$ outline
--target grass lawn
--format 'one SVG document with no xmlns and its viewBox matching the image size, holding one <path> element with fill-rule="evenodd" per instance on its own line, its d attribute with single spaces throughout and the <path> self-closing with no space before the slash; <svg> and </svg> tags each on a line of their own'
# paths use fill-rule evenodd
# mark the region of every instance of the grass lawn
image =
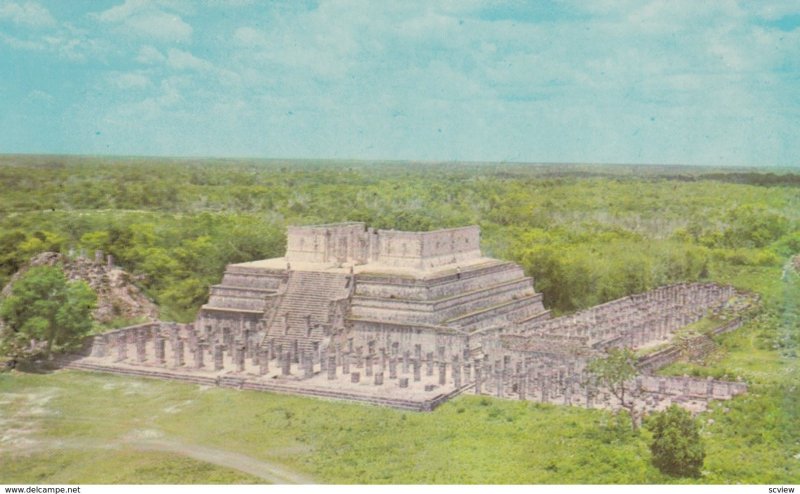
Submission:
<svg viewBox="0 0 800 494">
<path fill-rule="evenodd" d="M 19 456 L 5 453 L 1 456 L 0 483 L 19 484 L 219 484 L 263 483 L 261 479 L 229 468 L 221 467 L 175 454 L 152 451 L 143 452 L 128 449 L 114 450 L 97 448 L 93 449 L 59 449 Z"/>
</svg>

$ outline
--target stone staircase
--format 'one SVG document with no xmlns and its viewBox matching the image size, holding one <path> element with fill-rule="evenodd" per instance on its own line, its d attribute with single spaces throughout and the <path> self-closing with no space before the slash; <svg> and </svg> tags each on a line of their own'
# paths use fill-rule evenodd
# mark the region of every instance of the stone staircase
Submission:
<svg viewBox="0 0 800 494">
<path fill-rule="evenodd" d="M 276 296 L 278 287 L 284 282 L 286 276 L 285 271 L 269 270 L 246 268 L 230 264 L 226 270 L 221 284 L 211 286 L 209 301 L 201 307 L 206 312 L 248 314 L 261 317 L 270 305 L 270 299 Z"/>
<path fill-rule="evenodd" d="M 276 347 L 280 344 L 284 351 L 292 349 L 295 341 L 299 352 L 312 351 L 314 342 L 322 341 L 326 336 L 325 331 L 331 323 L 331 303 L 335 300 L 349 297 L 349 288 L 350 278 L 346 274 L 318 272 L 290 271 L 285 288 L 278 301 L 270 319 L 264 344 L 271 340 Z"/>
</svg>

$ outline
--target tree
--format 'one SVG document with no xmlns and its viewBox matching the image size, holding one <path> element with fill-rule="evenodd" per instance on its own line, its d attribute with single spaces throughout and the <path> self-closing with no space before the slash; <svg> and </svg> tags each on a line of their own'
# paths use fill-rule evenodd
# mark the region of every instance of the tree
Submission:
<svg viewBox="0 0 800 494">
<path fill-rule="evenodd" d="M 698 424 L 692 417 L 689 412 L 675 405 L 671 405 L 668 409 L 653 415 L 647 422 L 647 428 L 653 433 L 653 440 L 650 446 L 653 464 L 663 473 L 674 476 L 684 476 L 699 477 L 705 455 L 704 446 L 700 437 Z"/>
<path fill-rule="evenodd" d="M 609 351 L 606 357 L 593 360 L 588 364 L 588 370 L 594 385 L 608 390 L 617 400 L 620 406 L 629 412 L 633 431 L 637 430 L 640 418 L 637 408 L 636 401 L 629 383 L 638 374 L 635 366 L 636 358 L 633 350 L 626 349 L 613 349 Z"/>
<path fill-rule="evenodd" d="M 0 316 L 5 326 L 0 336 L 0 351 L 16 360 L 29 357 L 38 352 L 37 348 L 43 344 L 45 357 L 49 358 L 53 350 L 68 348 L 79 342 L 92 328 L 91 312 L 96 305 L 96 293 L 83 281 L 68 281 L 59 267 L 40 266 L 31 268 L 12 287 L 12 292 L 0 305 Z"/>
</svg>

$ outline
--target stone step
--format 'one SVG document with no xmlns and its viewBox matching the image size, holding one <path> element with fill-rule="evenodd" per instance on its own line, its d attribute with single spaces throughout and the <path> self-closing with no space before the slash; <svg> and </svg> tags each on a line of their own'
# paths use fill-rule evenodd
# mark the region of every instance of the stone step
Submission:
<svg viewBox="0 0 800 494">
<path fill-rule="evenodd" d="M 437 395 L 427 400 L 419 401 L 359 394 L 351 391 L 340 391 L 332 389 L 314 388 L 303 388 L 275 383 L 249 380 L 243 377 L 227 375 L 219 377 L 208 377 L 179 373 L 173 373 L 157 370 L 117 367 L 78 361 L 60 360 L 61 366 L 65 368 L 80 370 L 105 372 L 136 377 L 153 378 L 167 380 L 172 380 L 209 386 L 213 385 L 238 389 L 275 392 L 279 393 L 310 396 L 314 397 L 350 401 L 411 411 L 431 411 L 443 403 L 470 388 L 474 384 L 468 383 L 460 388 L 447 393 Z"/>
<path fill-rule="evenodd" d="M 445 321 L 445 324 L 456 324 L 463 321 L 477 316 L 496 311 L 501 314 L 502 314 L 510 310 L 515 310 L 517 305 L 524 307 L 533 302 L 540 302 L 542 297 L 542 293 L 538 293 L 508 301 L 489 307 L 458 316 L 447 321 Z"/>
<path fill-rule="evenodd" d="M 286 288 L 278 301 L 275 310 L 275 315 L 267 331 L 267 337 L 274 338 L 297 339 L 301 342 L 309 338 L 308 331 L 308 322 L 313 326 L 328 324 L 331 310 L 331 302 L 345 294 L 345 287 L 348 279 L 345 275 L 315 272 L 291 271 L 286 282 Z M 312 330 L 311 337 L 318 339 L 322 336 L 321 332 Z M 288 323 L 288 334 L 285 333 Z"/>
</svg>

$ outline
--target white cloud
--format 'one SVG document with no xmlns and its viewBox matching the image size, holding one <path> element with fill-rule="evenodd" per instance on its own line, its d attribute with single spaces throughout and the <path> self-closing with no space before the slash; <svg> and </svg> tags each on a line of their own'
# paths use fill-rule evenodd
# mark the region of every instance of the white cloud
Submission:
<svg viewBox="0 0 800 494">
<path fill-rule="evenodd" d="M 148 8 L 151 2 L 148 0 L 127 0 L 122 4 L 118 5 L 111 8 L 98 14 L 95 14 L 97 19 L 103 22 L 109 22 L 113 23 L 122 22 L 140 10 Z"/>
<path fill-rule="evenodd" d="M 152 64 L 161 63 L 166 60 L 165 56 L 157 49 L 149 45 L 145 45 L 140 48 L 138 55 L 136 57 L 136 61 L 145 64 Z"/>
<path fill-rule="evenodd" d="M 255 0 L 205 0 L 205 4 L 211 7 L 233 8 L 249 6 L 255 3 Z"/>
<path fill-rule="evenodd" d="M 149 93 L 141 99 L 135 98 L 133 101 L 128 101 L 100 110 L 106 119 L 110 119 L 109 123 L 114 123 L 115 125 L 130 126 L 132 122 L 150 122 L 162 120 L 169 116 L 184 112 L 188 109 L 182 108 L 185 101 L 183 93 L 190 85 L 188 81 L 179 77 L 171 77 L 165 79 Z M 141 95 L 136 95 L 141 98 Z"/>
<path fill-rule="evenodd" d="M 167 55 L 167 65 L 173 69 L 182 70 L 196 70 L 200 71 L 211 70 L 215 67 L 208 61 L 195 56 L 189 52 L 180 49 L 170 48 Z"/>
<path fill-rule="evenodd" d="M 56 21 L 47 9 L 37 3 L 29 1 L 24 3 L 18 3 L 11 1 L 6 1 L 0 4 L 0 20 L 7 20 L 19 25 L 38 28 L 49 27 L 56 25 Z"/>
<path fill-rule="evenodd" d="M 796 0 L 773 0 L 769 2 L 749 2 L 745 4 L 745 8 L 752 10 L 757 15 L 768 20 L 776 20 L 786 16 L 797 15 L 800 11 Z"/>
<path fill-rule="evenodd" d="M 33 89 L 28 93 L 27 98 L 28 100 L 38 102 L 42 102 L 48 104 L 52 103 L 54 100 L 53 96 L 47 92 L 37 89 Z"/>
<path fill-rule="evenodd" d="M 151 82 L 149 77 L 139 72 L 115 72 L 108 75 L 108 80 L 111 85 L 119 89 L 126 90 L 135 90 L 144 89 L 150 86 Z"/>
<path fill-rule="evenodd" d="M 263 32 L 249 27 L 243 27 L 236 30 L 233 39 L 240 45 L 246 47 L 259 47 L 266 46 L 268 43 L 267 38 Z"/>
<path fill-rule="evenodd" d="M 31 51 L 41 51 L 46 49 L 46 45 L 40 41 L 24 40 L 0 32 L 0 41 L 1 41 L 12 48 Z"/>
<path fill-rule="evenodd" d="M 179 16 L 162 12 L 150 12 L 152 13 L 134 16 L 128 19 L 124 24 L 127 29 L 131 29 L 135 33 L 145 37 L 162 41 L 186 42 L 190 40 L 193 31 L 190 25 L 184 22 Z"/>
<path fill-rule="evenodd" d="M 190 42 L 193 31 L 192 27 L 176 14 L 164 11 L 156 4 L 147 0 L 127 0 L 123 3 L 93 16 L 102 23 L 114 26 L 117 33 L 132 35 L 163 42 Z"/>
<path fill-rule="evenodd" d="M 15 49 L 54 54 L 61 58 L 76 62 L 84 62 L 88 60 L 90 55 L 94 55 L 103 52 L 104 48 L 101 43 L 93 39 L 80 37 L 63 29 L 58 29 L 53 35 L 40 36 L 30 39 L 23 39 L 0 33 L 0 41 Z"/>
</svg>

